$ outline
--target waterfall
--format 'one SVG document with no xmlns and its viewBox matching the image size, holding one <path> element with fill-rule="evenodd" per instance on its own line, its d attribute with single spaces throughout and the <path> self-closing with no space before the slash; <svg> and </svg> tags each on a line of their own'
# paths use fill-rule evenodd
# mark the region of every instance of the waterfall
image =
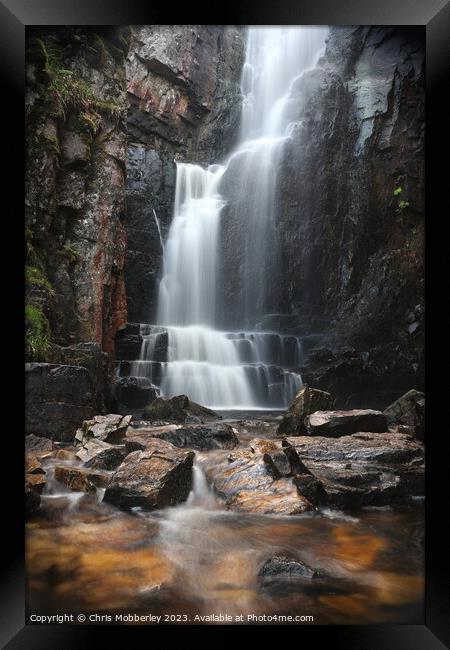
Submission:
<svg viewBox="0 0 450 650">
<path fill-rule="evenodd" d="M 160 222 L 156 213 L 155 209 L 152 209 L 152 211 L 157 229 L 158 232 L 161 249 L 164 250 L 164 245 L 161 231 Z"/>
<path fill-rule="evenodd" d="M 173 220 L 164 246 L 163 270 L 158 299 L 158 326 L 168 332 L 167 359 L 159 364 L 161 393 L 167 397 L 183 393 L 201 404 L 217 409 L 285 408 L 301 385 L 298 369 L 302 354 L 300 339 L 256 326 L 268 315 L 267 293 L 278 285 L 277 262 L 276 195 L 280 153 L 293 128 L 288 119 L 291 84 L 306 70 L 314 66 L 323 47 L 328 30 L 324 28 L 277 28 L 253 27 L 248 29 L 245 61 L 242 74 L 243 101 L 239 142 L 223 165 L 212 165 L 205 169 L 198 165 L 178 162 Z M 239 210 L 245 254 L 235 263 L 239 265 L 239 291 L 232 306 L 238 314 L 240 331 L 226 331 L 219 316 L 229 309 L 221 290 L 222 285 L 218 270 L 221 253 L 221 217 L 224 207 L 232 203 Z M 144 339 L 139 370 L 154 362 Z"/>
</svg>

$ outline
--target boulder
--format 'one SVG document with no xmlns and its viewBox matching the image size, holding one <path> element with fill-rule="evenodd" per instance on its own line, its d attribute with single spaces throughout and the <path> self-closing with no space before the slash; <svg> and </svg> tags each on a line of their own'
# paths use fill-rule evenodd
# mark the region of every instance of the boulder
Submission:
<svg viewBox="0 0 450 650">
<path fill-rule="evenodd" d="M 424 449 L 422 444 L 405 434 L 389 432 L 363 432 L 337 438 L 314 436 L 289 437 L 283 440 L 283 446 L 294 446 L 311 479 L 307 474 L 297 474 L 293 480 L 301 494 L 317 506 L 325 505 L 350 510 L 368 506 L 379 506 L 399 504 L 407 502 L 411 496 L 422 496 L 424 492 Z"/>
<path fill-rule="evenodd" d="M 220 416 L 213 411 L 192 401 L 185 395 L 180 395 L 169 399 L 159 397 L 151 402 L 144 410 L 143 419 L 150 421 L 169 421 L 195 423 L 202 423 L 216 419 L 220 419 Z"/>
<path fill-rule="evenodd" d="M 412 389 L 403 395 L 385 409 L 384 414 L 389 425 L 398 425 L 410 427 L 414 435 L 419 439 L 423 439 L 425 431 L 425 393 Z"/>
<path fill-rule="evenodd" d="M 31 453 L 27 453 L 25 459 L 25 470 L 27 474 L 46 474 L 41 464 L 36 455 Z"/>
<path fill-rule="evenodd" d="M 314 435 L 335 437 L 343 435 L 347 435 L 359 432 L 382 432 L 387 431 L 387 422 L 386 417 L 382 412 L 369 409 L 356 409 L 347 411 L 342 410 L 336 411 L 317 411 L 309 415 L 305 419 L 305 425 L 307 434 Z"/>
<path fill-rule="evenodd" d="M 119 377 L 115 383 L 115 395 L 119 405 L 127 409 L 141 409 L 158 396 L 157 390 L 147 378 L 141 377 L 127 376 L 129 377 Z"/>
<path fill-rule="evenodd" d="M 307 579 L 311 579 L 319 576 L 320 572 L 310 567 L 297 559 L 291 558 L 284 556 L 275 556 L 266 560 L 258 571 L 258 579 L 263 582 L 276 580 Z"/>
<path fill-rule="evenodd" d="M 145 450 L 132 452 L 125 459 L 113 475 L 104 495 L 104 500 L 122 508 L 130 508 L 138 506 L 150 510 L 172 506 L 186 500 L 192 486 L 192 469 L 194 457 L 194 451 L 180 449 L 168 442 L 155 438 L 148 441 Z"/>
<path fill-rule="evenodd" d="M 319 410 L 323 411 L 333 408 L 334 400 L 330 393 L 312 388 L 305 384 L 297 393 L 294 400 L 283 418 L 277 430 L 278 435 L 304 435 L 306 430 L 304 421 L 305 417 Z"/>
<path fill-rule="evenodd" d="M 25 385 L 26 405 L 25 432 L 60 441 L 71 441 L 75 431 L 82 421 L 94 415 L 95 389 L 91 376 L 87 369 L 79 366 L 63 365 L 44 363 L 26 363 L 25 368 Z"/>
<path fill-rule="evenodd" d="M 97 487 L 106 487 L 110 479 L 110 475 L 104 472 L 94 472 L 90 470 L 77 467 L 67 466 L 56 466 L 54 474 L 55 479 L 73 491 L 80 491 L 88 493 L 95 493 Z"/>
<path fill-rule="evenodd" d="M 26 452 L 36 453 L 47 452 L 52 452 L 54 445 L 51 439 L 44 437 L 37 436 L 33 434 L 30 434 L 25 437 L 25 448 Z"/>
<path fill-rule="evenodd" d="M 313 507 L 308 500 L 299 494 L 291 478 L 283 476 L 277 479 L 270 473 L 261 453 L 256 453 L 249 450 L 236 450 L 222 460 L 214 460 L 209 464 L 205 463 L 204 468 L 209 482 L 213 484 L 217 495 L 224 500 L 229 509 L 245 512 L 264 514 L 292 515 L 301 513 Z"/>
<path fill-rule="evenodd" d="M 117 468 L 123 461 L 127 453 L 124 448 L 115 446 L 101 440 L 91 439 L 84 444 L 76 453 L 76 457 L 83 462 L 85 466 L 93 469 L 112 470 Z"/>
<path fill-rule="evenodd" d="M 83 444 L 93 438 L 99 440 L 113 444 L 117 444 L 122 442 L 132 418 L 132 415 L 107 414 L 109 415 L 96 415 L 92 420 L 85 420 L 82 424 L 81 428 L 76 431 L 75 438 L 75 444 Z"/>
<path fill-rule="evenodd" d="M 222 423 L 206 426 L 200 425 L 182 426 L 170 429 L 156 435 L 171 443 L 177 447 L 188 447 L 199 450 L 222 449 L 233 449 L 239 444 L 239 440 L 236 435 L 232 427 L 227 424 Z"/>
</svg>

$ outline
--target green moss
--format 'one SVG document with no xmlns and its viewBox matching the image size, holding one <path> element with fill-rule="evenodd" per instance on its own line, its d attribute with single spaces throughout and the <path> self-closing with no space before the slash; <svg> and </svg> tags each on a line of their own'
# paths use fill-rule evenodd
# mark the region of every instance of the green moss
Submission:
<svg viewBox="0 0 450 650">
<path fill-rule="evenodd" d="M 80 254 L 76 248 L 72 245 L 72 244 L 69 243 L 65 244 L 60 252 L 61 255 L 68 259 L 70 263 L 72 263 L 76 261 L 80 256 Z"/>
<path fill-rule="evenodd" d="M 58 155 L 61 153 L 59 140 L 57 136 L 49 135 L 43 135 L 43 143 L 46 148 L 49 152 L 54 153 Z"/>
<path fill-rule="evenodd" d="M 27 284 L 43 288 L 47 290 L 49 294 L 53 295 L 54 291 L 50 283 L 44 273 L 42 269 L 38 266 L 33 266 L 27 265 L 25 268 L 25 279 Z"/>
<path fill-rule="evenodd" d="M 397 203 L 395 212 L 401 216 L 405 209 L 409 207 L 409 202 L 405 199 L 401 197 L 403 193 L 403 187 L 399 184 L 402 182 L 403 176 L 398 176 L 396 179 L 396 186 L 393 191 L 393 195 L 396 199 Z"/>
<path fill-rule="evenodd" d="M 50 347 L 50 330 L 48 321 L 41 308 L 35 305 L 30 304 L 25 307 L 26 331 L 26 345 L 27 357 L 37 361 L 44 361 L 47 357 Z"/>
</svg>

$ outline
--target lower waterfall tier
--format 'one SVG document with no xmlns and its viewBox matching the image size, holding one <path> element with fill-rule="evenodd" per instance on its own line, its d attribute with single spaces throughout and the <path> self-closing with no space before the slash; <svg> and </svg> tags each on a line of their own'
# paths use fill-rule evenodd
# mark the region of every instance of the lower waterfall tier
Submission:
<svg viewBox="0 0 450 650">
<path fill-rule="evenodd" d="M 119 362 L 118 375 L 136 377 L 141 386 L 148 380 L 148 387 L 157 387 L 163 397 L 185 394 L 194 401 L 214 409 L 237 409 L 286 408 L 302 384 L 298 370 L 303 358 L 301 342 L 298 337 L 270 332 L 224 332 L 201 326 L 175 327 L 165 327 L 142 324 L 139 331 L 141 342 L 139 359 Z"/>
</svg>

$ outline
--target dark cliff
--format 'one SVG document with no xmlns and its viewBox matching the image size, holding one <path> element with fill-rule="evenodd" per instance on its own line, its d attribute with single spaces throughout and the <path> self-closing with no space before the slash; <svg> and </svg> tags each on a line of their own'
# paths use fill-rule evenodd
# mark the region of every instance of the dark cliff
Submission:
<svg viewBox="0 0 450 650">
<path fill-rule="evenodd" d="M 143 26 L 131 28 L 37 28 L 29 31 L 27 55 L 26 298 L 26 360 L 51 365 L 29 366 L 30 386 L 38 386 L 28 429 L 42 433 L 50 420 L 56 424 L 64 416 L 60 404 L 68 404 L 70 426 L 87 415 L 115 407 L 110 391 L 115 336 L 128 322 L 155 322 L 158 279 L 162 271 L 162 238 L 167 234 L 172 216 L 177 160 L 207 164 L 222 161 L 235 142 L 241 106 L 240 78 L 244 56 L 244 29 L 237 27 L 181 26 Z M 339 404 L 384 405 L 409 388 L 423 388 L 424 93 L 424 44 L 415 28 L 332 28 L 320 66 L 300 76 L 292 88 L 292 131 L 280 160 L 273 254 L 267 255 L 266 274 L 272 278 L 267 302 L 268 326 L 304 337 L 305 365 L 302 379 L 337 396 Z M 232 323 L 246 225 L 241 210 L 231 202 L 223 211 L 222 278 L 227 317 Z M 44 379 L 51 388 L 52 373 L 80 386 L 80 395 L 48 397 L 42 387 Z M 81 365 L 87 371 L 83 381 L 75 381 L 75 373 L 57 368 Z M 42 429 L 36 428 L 41 413 Z"/>
<path fill-rule="evenodd" d="M 242 29 L 234 27 L 180 26 L 142 26 L 134 30 L 127 65 L 128 116 L 127 125 L 129 135 L 126 227 L 128 235 L 128 254 L 126 272 L 126 283 L 128 303 L 128 320 L 132 322 L 155 322 L 158 282 L 162 266 L 162 249 L 157 223 L 158 219 L 163 236 L 167 234 L 172 217 L 176 172 L 175 159 L 187 162 L 210 164 L 221 159 L 232 147 L 237 131 L 240 112 L 241 93 L 239 85 L 244 56 L 244 34 Z"/>
<path fill-rule="evenodd" d="M 414 28 L 369 27 L 331 28 L 325 52 L 317 67 L 301 75 L 292 85 L 290 107 L 291 136 L 281 151 L 276 202 L 277 225 L 272 250 L 266 256 L 266 275 L 273 278 L 268 290 L 268 326 L 305 336 L 306 367 L 301 371 L 304 380 L 337 396 L 339 405 L 387 404 L 411 387 L 423 388 L 424 159 L 424 44 L 421 31 Z M 233 324 L 233 307 L 239 294 L 240 267 L 245 259 L 245 220 L 241 219 L 242 208 L 231 200 L 223 213 L 223 287 L 229 308 L 224 316 Z M 237 181 L 230 166 L 231 185 Z"/>
</svg>

